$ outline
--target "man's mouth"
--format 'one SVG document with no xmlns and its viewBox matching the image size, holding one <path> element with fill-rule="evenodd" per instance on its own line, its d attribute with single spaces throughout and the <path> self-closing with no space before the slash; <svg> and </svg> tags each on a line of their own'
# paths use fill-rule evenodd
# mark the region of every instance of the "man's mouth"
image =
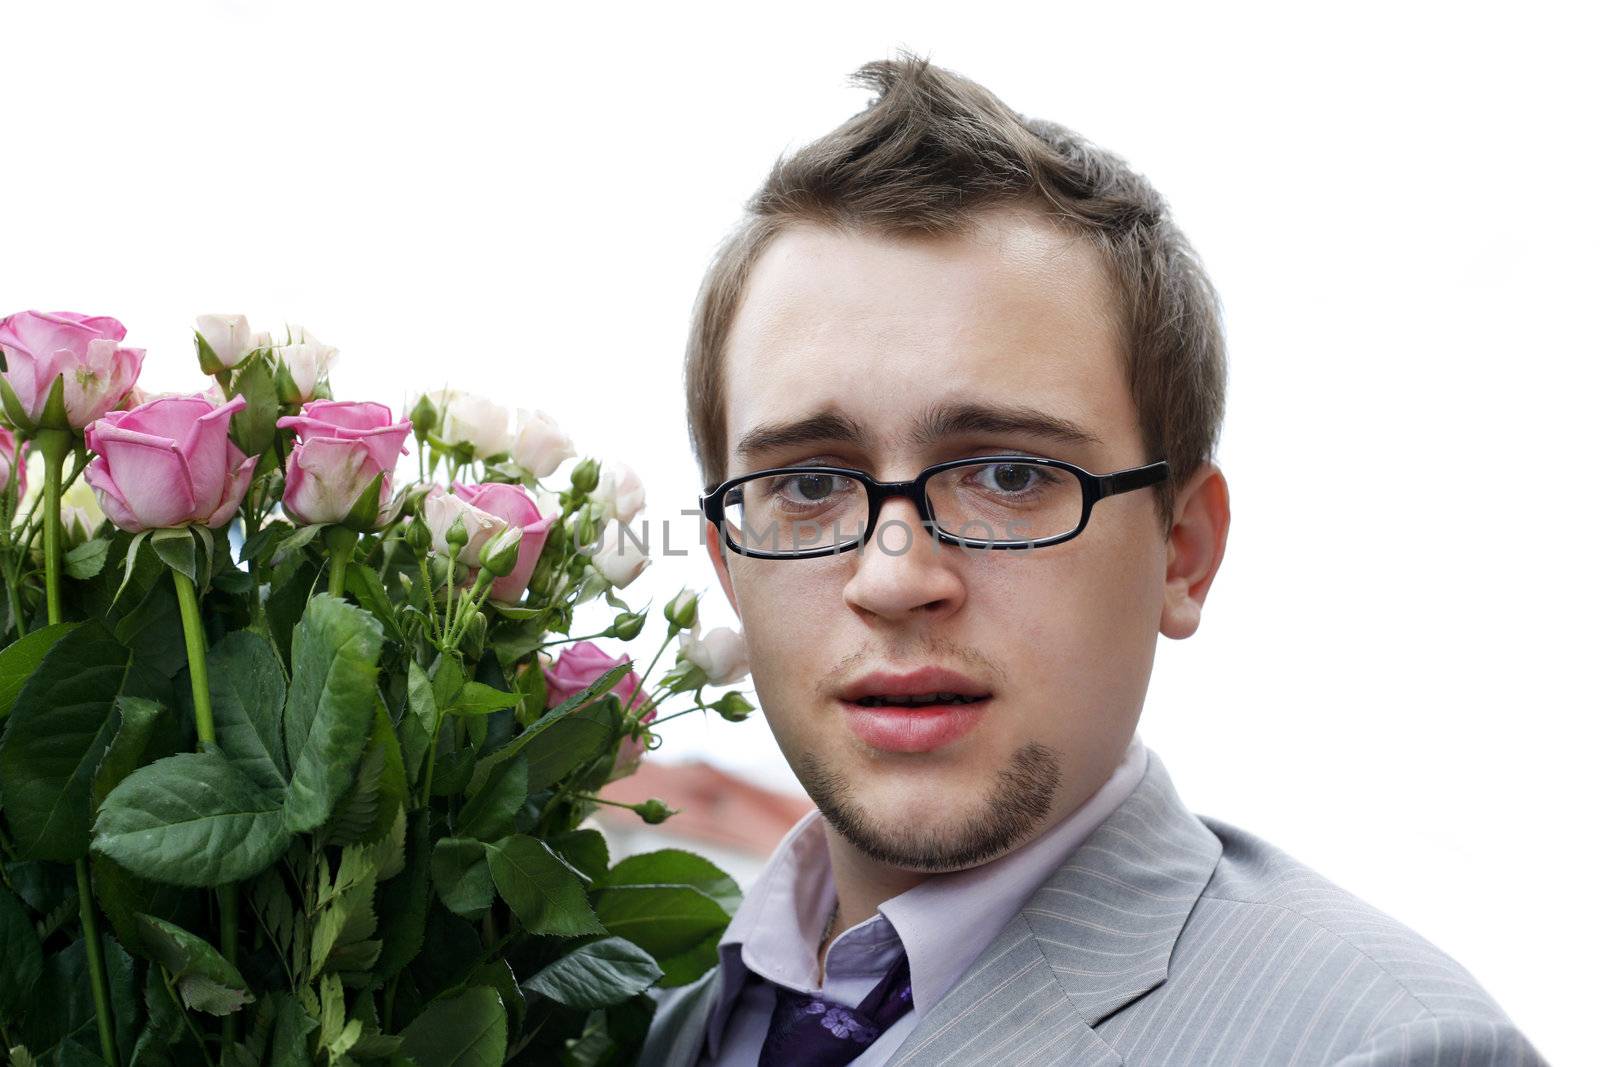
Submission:
<svg viewBox="0 0 1600 1067">
<path fill-rule="evenodd" d="M 944 693 L 905 697 L 863 696 L 854 700 L 840 699 L 845 721 L 857 738 L 874 750 L 897 753 L 927 753 L 951 744 L 975 729 L 985 716 L 992 697 Z"/>
<path fill-rule="evenodd" d="M 990 698 L 986 696 L 976 696 L 953 693 L 931 693 L 911 696 L 866 695 L 851 702 L 866 707 L 908 707 L 923 708 L 939 705 L 956 705 L 978 703 Z"/>
</svg>

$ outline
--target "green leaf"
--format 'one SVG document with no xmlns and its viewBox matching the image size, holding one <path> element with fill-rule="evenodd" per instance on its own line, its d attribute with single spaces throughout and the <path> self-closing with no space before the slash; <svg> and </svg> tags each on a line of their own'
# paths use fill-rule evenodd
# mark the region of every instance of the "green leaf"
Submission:
<svg viewBox="0 0 1600 1067">
<path fill-rule="evenodd" d="M 24 685 L 33 674 L 48 652 L 63 638 L 78 626 L 78 622 L 63 622 L 34 631 L 0 650 L 0 720 L 9 715 L 16 699 Z"/>
<path fill-rule="evenodd" d="M 431 681 L 421 667 L 414 661 L 408 661 L 408 713 L 417 717 L 426 735 L 431 738 L 439 725 L 439 714 Z"/>
<path fill-rule="evenodd" d="M 307 1039 L 317 1028 L 315 1020 L 311 1018 L 297 998 L 285 991 L 279 991 L 273 994 L 278 1003 L 280 1012 L 275 1025 L 271 1046 L 270 1067 L 311 1067 L 313 1060 Z"/>
<path fill-rule="evenodd" d="M 146 760 L 146 752 L 165 710 L 159 703 L 146 699 L 123 694 L 115 698 L 117 721 L 113 738 L 95 771 L 92 780 L 92 803 L 97 810 L 111 790 Z"/>
<path fill-rule="evenodd" d="M 340 800 L 326 826 L 327 840 L 334 845 L 372 844 L 382 839 L 392 827 L 405 795 L 407 780 L 399 746 L 388 712 L 376 698 L 372 731 L 359 763 L 351 786 Z"/>
<path fill-rule="evenodd" d="M 70 577 L 80 580 L 87 580 L 99 575 L 107 560 L 110 543 L 109 539 L 96 537 L 84 542 L 67 551 L 62 558 L 65 571 Z"/>
<path fill-rule="evenodd" d="M 583 828 L 566 832 L 549 838 L 549 843 L 555 852 L 592 882 L 604 876 L 609 865 L 609 851 L 605 837 L 598 829 Z"/>
<path fill-rule="evenodd" d="M 660 957 L 657 961 L 662 968 L 663 976 L 659 984 L 663 989 L 689 984 L 718 964 L 718 946 L 721 930 L 708 935 L 689 950 L 673 955 Z"/>
<path fill-rule="evenodd" d="M 515 706 L 520 702 L 520 694 L 500 690 L 481 682 L 467 680 L 447 709 L 448 713 L 460 716 L 476 716 Z"/>
<path fill-rule="evenodd" d="M 530 789 L 537 790 L 551 785 L 576 768 L 594 759 L 615 746 L 620 728 L 620 703 L 614 695 L 608 695 L 599 702 L 577 710 L 551 725 L 539 742 L 531 747 L 527 757 Z"/>
<path fill-rule="evenodd" d="M 651 885 L 647 886 L 622 886 L 606 889 L 598 895 L 595 906 L 596 914 L 609 932 L 626 938 L 643 948 L 659 961 L 689 950 L 713 933 L 721 933 L 730 918 L 719 902 L 697 889 L 681 885 Z"/>
<path fill-rule="evenodd" d="M 521 985 L 525 988 L 574 1009 L 596 1009 L 619 1003 L 646 989 L 662 976 L 662 972 L 650 955 L 634 944 L 620 937 L 608 937 L 582 945 L 556 960 Z"/>
<path fill-rule="evenodd" d="M 288 829 L 298 832 L 319 828 L 331 814 L 334 805 L 351 783 L 373 723 L 382 629 L 370 614 L 341 599 L 324 594 L 313 597 L 293 635 L 292 674 L 285 717 L 285 742 L 294 768 L 284 809 Z"/>
<path fill-rule="evenodd" d="M 159 967 L 145 967 L 144 1002 L 147 1021 L 137 1040 L 132 1059 L 132 1067 L 150 1067 L 154 1064 L 164 1065 L 169 1062 L 166 1049 L 186 1034 L 183 1010 L 177 999 L 165 986 Z"/>
<path fill-rule="evenodd" d="M 437 706 L 445 709 L 453 702 L 465 680 L 461 661 L 457 655 L 444 655 L 438 660 L 432 676 L 432 685 Z"/>
<path fill-rule="evenodd" d="M 139 602 L 116 621 L 114 631 L 117 640 L 127 646 L 132 654 L 135 669 L 143 662 L 169 679 L 186 666 L 187 658 L 178 597 L 170 570 L 158 560 L 148 555 L 158 579 L 145 588 Z M 186 681 L 182 688 L 186 691 L 190 688 Z M 147 691 L 139 694 L 151 696 Z"/>
<path fill-rule="evenodd" d="M 528 794 L 526 762 L 513 760 L 499 765 L 475 794 L 470 794 L 455 828 L 458 836 L 475 838 L 484 841 L 494 841 L 514 832 L 516 816 L 526 803 Z"/>
<path fill-rule="evenodd" d="M 542 789 L 575 766 L 594 756 L 612 739 L 610 735 L 618 720 L 616 710 L 621 703 L 615 699 L 591 706 L 596 697 L 607 693 L 632 667 L 627 661 L 613 667 L 583 690 L 551 709 L 504 745 L 477 763 L 469 790 L 476 791 L 496 765 L 523 754 L 532 742 L 570 718 L 581 714 L 584 721 L 539 746 L 541 754 L 530 758 L 530 789 Z M 575 743 L 588 746 L 585 751 L 570 753 L 565 746 Z"/>
<path fill-rule="evenodd" d="M 112 708 L 127 670 L 131 653 L 97 620 L 89 620 L 61 638 L 48 652 L 16 698 L 0 748 L 0 802 L 12 831 L 19 858 L 72 862 L 87 855 L 92 814 L 91 779 L 118 725 Z"/>
<path fill-rule="evenodd" d="M 355 595 L 360 605 L 375 616 L 380 622 L 391 639 L 401 643 L 405 637 L 394 612 L 394 607 L 389 593 L 375 571 L 365 563 L 351 562 L 346 571 L 346 589 Z"/>
<path fill-rule="evenodd" d="M 268 795 L 282 796 L 290 774 L 283 733 L 283 711 L 287 684 L 275 650 L 264 636 L 252 629 L 229 632 L 206 652 L 207 676 L 218 743 L 223 752 Z"/>
<path fill-rule="evenodd" d="M 135 570 L 140 545 L 149 537 L 151 530 L 143 530 L 134 534 L 126 550 L 124 561 L 124 576 L 113 595 L 109 606 L 114 606 L 125 589 Z"/>
<path fill-rule="evenodd" d="M 156 917 L 142 914 L 138 917 L 145 946 L 176 982 L 181 996 L 188 1007 L 217 1015 L 229 1015 L 255 999 L 238 970 L 205 940 L 179 926 Z"/>
<path fill-rule="evenodd" d="M 0 886 L 0 944 L 6 949 L 0 956 L 0 1018 L 12 1018 L 16 1007 L 26 1001 L 40 977 L 43 960 L 41 942 L 27 911 L 21 900 L 6 888 Z"/>
<path fill-rule="evenodd" d="M 271 562 L 276 565 L 289 553 L 305 546 L 313 541 L 326 523 L 314 523 L 298 527 L 293 532 L 286 535 L 277 543 Z"/>
<path fill-rule="evenodd" d="M 252 877 L 280 856 L 290 837 L 278 799 L 263 792 L 253 779 L 216 748 L 208 746 L 200 752 L 172 755 L 134 771 L 107 795 L 94 825 L 94 848 L 141 877 L 188 886 L 215 886 Z"/>
<path fill-rule="evenodd" d="M 549 849 L 544 842 L 528 836 L 516 835 L 485 846 L 495 887 L 530 933 L 572 936 L 605 932 L 589 903 L 580 876 Z"/>
<path fill-rule="evenodd" d="M 139 946 L 141 942 L 136 916 L 141 912 L 184 923 L 196 915 L 196 906 L 200 904 L 200 891 L 141 878 L 103 854 L 91 851 L 89 859 L 91 887 L 97 904 L 108 919 L 117 938 L 126 945 Z"/>
<path fill-rule="evenodd" d="M 494 885 L 484 844 L 472 839 L 445 837 L 435 843 L 432 853 L 432 877 L 438 896 L 450 910 L 468 920 L 476 920 L 482 917 L 493 903 Z"/>
<path fill-rule="evenodd" d="M 260 358 L 245 360 L 234 376 L 232 383 L 234 393 L 246 397 L 246 407 L 234 414 L 230 428 L 241 450 L 248 455 L 259 455 L 271 447 L 276 431 L 276 423 L 279 416 L 278 399 L 270 361 Z"/>
<path fill-rule="evenodd" d="M 314 977 L 325 971 L 366 971 L 377 961 L 381 946 L 373 937 L 377 930 L 374 898 L 377 870 L 371 850 L 362 846 L 351 846 L 341 850 L 338 873 L 326 896 L 317 902 L 317 913 L 311 941 L 310 972 Z"/>
<path fill-rule="evenodd" d="M 295 528 L 291 523 L 282 521 L 273 521 L 264 526 L 255 533 L 245 538 L 240 547 L 239 558 L 241 562 L 247 562 L 262 555 L 272 548 L 276 541 L 292 532 Z"/>
<path fill-rule="evenodd" d="M 346 528 L 353 530 L 369 530 L 375 526 L 381 507 L 382 488 L 387 476 L 381 471 L 371 479 L 353 504 L 342 522 Z"/>
<path fill-rule="evenodd" d="M 404 1029 L 401 1036 L 404 1040 L 403 1055 L 413 1060 L 418 1067 L 500 1067 L 505 1058 L 507 1043 L 506 1011 L 496 990 L 487 986 L 471 986 L 458 996 L 434 1001 Z"/>
<path fill-rule="evenodd" d="M 152 532 L 150 542 L 158 557 L 170 567 L 182 573 L 193 582 L 199 582 L 199 573 L 197 569 L 194 538 L 187 527 L 158 529 Z"/>
<path fill-rule="evenodd" d="M 742 894 L 736 882 L 727 874 L 704 857 L 685 850 L 669 848 L 629 856 L 621 860 L 598 880 L 596 888 L 636 885 L 687 885 L 698 889 L 719 903 L 730 918 L 740 905 Z"/>
<path fill-rule="evenodd" d="M 198 570 L 198 583 L 202 596 L 209 586 L 214 568 L 214 533 L 210 528 L 198 523 L 189 527 L 190 531 L 200 540 L 205 552 L 205 565 Z"/>
<path fill-rule="evenodd" d="M 265 608 L 265 613 L 274 643 L 282 659 L 288 661 L 292 656 L 293 629 L 304 613 L 315 590 L 315 584 L 320 572 L 319 567 L 310 561 L 304 561 L 295 566 L 284 568 L 273 576 Z"/>
<path fill-rule="evenodd" d="M 9 422 L 14 426 L 27 429 L 31 424 L 27 409 L 17 396 L 6 378 L 0 376 L 0 403 L 4 408 Z"/>
<path fill-rule="evenodd" d="M 406 829 L 406 861 L 398 875 L 378 887 L 377 908 L 384 934 L 382 952 L 374 970 L 375 980 L 386 982 L 395 977 L 417 954 L 422 946 L 430 894 L 431 852 L 430 813 L 424 809 L 410 815 Z"/>
<path fill-rule="evenodd" d="M 30 1003 L 22 1009 L 20 1027 L 11 1028 L 11 1018 L 6 1020 L 10 1038 L 35 1050 L 48 1050 L 60 1043 L 74 1043 L 98 1050 L 93 989 L 89 976 L 86 940 L 80 937 L 69 941 L 63 949 L 45 956 L 39 981 L 31 991 Z M 101 945 L 111 997 L 112 1016 L 126 1027 L 137 1017 L 138 1005 L 134 995 L 133 960 L 114 938 L 102 932 Z M 82 1062 L 76 1058 L 66 1061 L 73 1066 Z M 55 1064 L 60 1061 L 53 1057 L 42 1062 Z M 125 1034 L 131 1038 L 131 1028 Z"/>
</svg>

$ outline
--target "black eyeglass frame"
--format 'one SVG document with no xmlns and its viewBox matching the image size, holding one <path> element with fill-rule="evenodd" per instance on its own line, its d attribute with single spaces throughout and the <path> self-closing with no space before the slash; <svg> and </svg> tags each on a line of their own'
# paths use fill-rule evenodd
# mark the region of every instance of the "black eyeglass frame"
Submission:
<svg viewBox="0 0 1600 1067">
<path fill-rule="evenodd" d="M 768 468 L 736 476 L 706 490 L 698 499 L 701 514 L 716 526 L 724 544 L 737 553 L 751 558 L 772 559 L 814 558 L 853 550 L 873 536 L 883 502 L 896 496 L 912 499 L 923 525 L 942 543 L 977 548 L 1017 549 L 1045 547 L 1076 538 L 1088 524 L 1094 504 L 1104 498 L 1159 484 L 1170 475 L 1170 465 L 1164 460 L 1101 475 L 1063 461 L 1036 456 L 1003 454 L 945 461 L 928 467 L 910 481 L 881 482 L 859 469 L 822 465 L 808 465 Z M 1066 533 L 1036 540 L 1005 541 L 962 537 L 939 528 L 926 494 L 928 480 L 943 471 L 964 466 L 980 466 L 996 463 L 1024 463 L 1064 470 L 1078 479 L 1083 491 L 1083 507 L 1079 525 Z M 779 474 L 824 474 L 851 477 L 867 486 L 868 514 L 865 528 L 858 538 L 823 548 L 789 552 L 771 552 L 741 547 L 730 538 L 724 526 L 726 494 L 742 483 Z"/>
</svg>

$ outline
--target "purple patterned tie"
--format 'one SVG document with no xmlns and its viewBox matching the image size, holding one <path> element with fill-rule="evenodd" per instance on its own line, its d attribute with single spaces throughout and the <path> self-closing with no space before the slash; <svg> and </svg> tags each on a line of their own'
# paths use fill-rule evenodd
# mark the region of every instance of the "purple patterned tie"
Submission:
<svg viewBox="0 0 1600 1067">
<path fill-rule="evenodd" d="M 908 956 L 902 954 L 893 968 L 855 1009 L 821 997 L 798 993 L 776 983 L 777 1002 L 757 1067 L 836 1067 L 851 1062 L 913 1005 Z"/>
</svg>

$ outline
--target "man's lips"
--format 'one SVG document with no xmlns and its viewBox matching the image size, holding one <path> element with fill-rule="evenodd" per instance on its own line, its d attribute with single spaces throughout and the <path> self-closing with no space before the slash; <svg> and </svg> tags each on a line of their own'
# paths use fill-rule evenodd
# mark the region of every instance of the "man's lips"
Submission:
<svg viewBox="0 0 1600 1067">
<path fill-rule="evenodd" d="M 869 707 L 844 698 L 839 701 L 847 723 L 855 734 L 869 746 L 883 751 L 909 753 L 932 751 L 957 740 L 978 725 L 992 700 L 988 696 L 968 703 L 923 705 L 915 707 L 887 706 Z"/>
</svg>

